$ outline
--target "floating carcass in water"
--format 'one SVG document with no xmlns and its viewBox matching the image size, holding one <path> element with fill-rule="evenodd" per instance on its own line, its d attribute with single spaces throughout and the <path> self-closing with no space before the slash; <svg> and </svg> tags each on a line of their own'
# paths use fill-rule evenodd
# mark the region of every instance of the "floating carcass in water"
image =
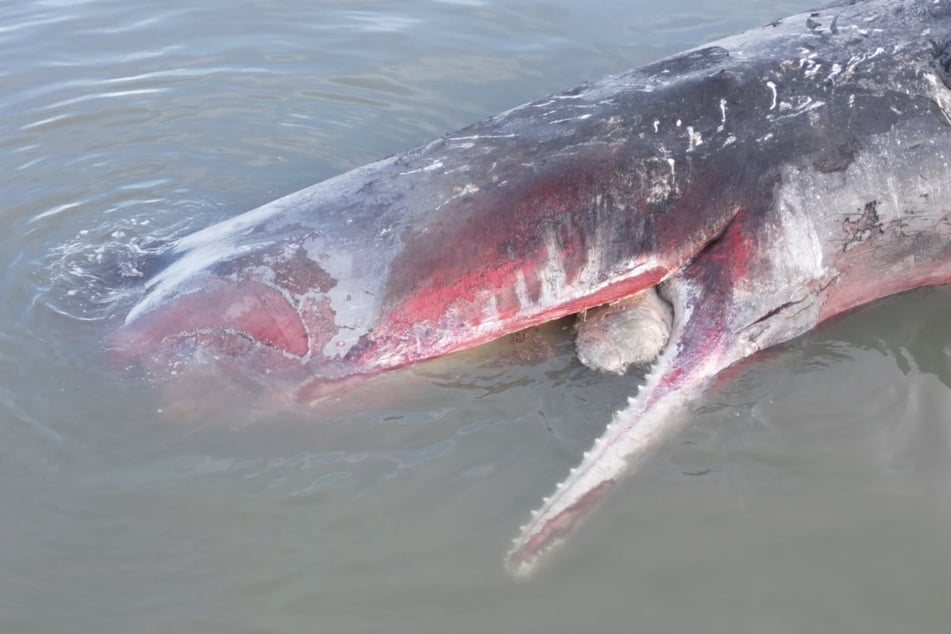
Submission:
<svg viewBox="0 0 951 634">
<path fill-rule="evenodd" d="M 515 109 L 425 145 L 333 178 L 180 240 L 112 343 L 136 358 L 183 362 L 209 355 L 275 385 L 289 386 L 305 402 L 332 385 L 482 343 L 510 332 L 614 301 L 657 286 L 673 309 L 670 336 L 642 389 L 522 530 L 506 560 L 513 573 L 527 574 L 616 483 L 635 461 L 671 429 L 673 421 L 719 372 L 758 351 L 804 333 L 832 315 L 892 293 L 951 280 L 951 90 L 951 4 L 950 0 L 872 1 L 797 16 Z M 631 359 L 602 354 L 607 327 L 596 331 L 585 355 L 616 371 Z"/>
</svg>

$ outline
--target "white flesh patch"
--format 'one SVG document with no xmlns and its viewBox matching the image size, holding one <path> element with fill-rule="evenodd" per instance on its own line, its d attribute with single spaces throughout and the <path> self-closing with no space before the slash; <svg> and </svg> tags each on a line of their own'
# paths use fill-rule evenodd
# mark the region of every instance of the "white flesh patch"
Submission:
<svg viewBox="0 0 951 634">
<path fill-rule="evenodd" d="M 659 296 L 653 287 L 639 293 L 606 305 L 589 310 L 578 318 L 576 344 L 579 360 L 591 369 L 623 375 L 632 365 L 641 365 L 653 362 L 663 350 L 669 338 L 673 315 L 671 306 Z"/>
</svg>

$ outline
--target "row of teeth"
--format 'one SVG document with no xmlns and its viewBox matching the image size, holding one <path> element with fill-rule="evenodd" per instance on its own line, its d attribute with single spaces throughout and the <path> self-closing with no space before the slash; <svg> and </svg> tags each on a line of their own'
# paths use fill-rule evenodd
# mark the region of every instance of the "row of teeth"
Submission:
<svg viewBox="0 0 951 634">
<path fill-rule="evenodd" d="M 599 452 L 604 448 L 613 425 L 620 424 L 618 418 L 626 409 L 618 409 L 613 416 L 614 421 L 606 429 L 604 433 L 596 439 L 592 448 L 585 452 L 581 463 L 569 470 L 569 476 L 557 484 L 554 494 L 543 498 L 541 507 L 534 509 L 531 513 L 529 522 L 519 527 L 519 536 L 514 539 L 506 557 L 508 559 L 519 550 L 527 532 L 532 528 L 550 505 L 551 501 L 559 496 L 581 469 L 582 465 L 590 461 L 592 454 Z M 564 542 L 560 539 L 554 539 L 532 555 L 529 559 L 520 562 L 512 572 L 517 575 L 524 576 L 529 574 L 538 560 Z M 627 400 L 628 409 L 635 405 L 640 395 L 644 393 L 645 388 L 653 382 L 657 364 L 655 363 L 651 370 L 646 374 L 642 383 L 638 384 L 637 396 L 629 396 Z"/>
<path fill-rule="evenodd" d="M 511 569 L 513 574 L 520 577 L 526 577 L 531 573 L 539 559 L 559 547 L 564 542 L 560 539 L 556 539 L 546 545 L 540 550 L 535 553 L 531 558 L 519 562 L 515 568 Z M 517 550 L 517 548 L 512 548 L 507 555 L 507 559 L 513 555 Z"/>
</svg>

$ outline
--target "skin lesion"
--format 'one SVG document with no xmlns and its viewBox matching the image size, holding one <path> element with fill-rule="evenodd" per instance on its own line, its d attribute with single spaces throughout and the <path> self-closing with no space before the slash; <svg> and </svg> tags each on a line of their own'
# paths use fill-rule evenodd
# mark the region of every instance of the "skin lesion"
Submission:
<svg viewBox="0 0 951 634">
<path fill-rule="evenodd" d="M 884 234 L 884 229 L 878 211 L 879 202 L 875 199 L 866 203 L 862 209 L 856 210 L 860 215 L 853 219 L 848 217 L 843 221 L 842 226 L 845 236 L 843 247 L 843 252 L 847 252 L 851 249 L 860 245 L 876 235 Z"/>
</svg>

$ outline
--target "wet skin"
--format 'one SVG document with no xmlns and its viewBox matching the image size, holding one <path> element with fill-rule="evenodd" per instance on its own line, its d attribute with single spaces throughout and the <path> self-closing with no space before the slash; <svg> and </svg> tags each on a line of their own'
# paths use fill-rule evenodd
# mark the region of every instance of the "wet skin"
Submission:
<svg viewBox="0 0 951 634">
<path fill-rule="evenodd" d="M 417 148 L 331 179 L 183 239 L 167 254 L 167 266 L 148 281 L 144 295 L 108 344 L 120 355 L 154 370 L 211 359 L 305 403 L 349 381 L 492 340 L 501 335 L 610 302 L 655 286 L 674 308 L 671 337 L 639 393 L 522 530 L 505 561 L 511 572 L 528 575 L 650 447 L 668 435 L 685 409 L 726 367 L 810 330 L 826 318 L 892 293 L 951 280 L 951 194 L 947 158 L 951 153 L 951 1 L 872 2 L 803 14 L 518 108 Z"/>
</svg>

